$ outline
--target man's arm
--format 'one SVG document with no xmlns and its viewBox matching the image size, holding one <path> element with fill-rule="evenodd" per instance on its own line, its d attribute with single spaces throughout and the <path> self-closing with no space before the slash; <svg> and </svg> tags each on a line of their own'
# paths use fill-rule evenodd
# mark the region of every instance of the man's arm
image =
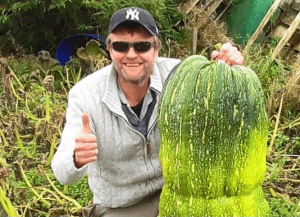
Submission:
<svg viewBox="0 0 300 217">
<path fill-rule="evenodd" d="M 75 143 L 76 137 L 80 132 L 83 128 L 82 115 L 85 112 L 89 112 L 85 109 L 87 108 L 87 103 L 84 99 L 81 93 L 77 90 L 73 88 L 69 93 L 68 107 L 66 115 L 66 122 L 61 138 L 59 146 L 56 152 L 52 161 L 51 167 L 58 181 L 64 184 L 70 184 L 74 183 L 78 181 L 85 175 L 87 171 L 86 165 L 78 169 L 75 165 L 74 158 Z"/>
</svg>

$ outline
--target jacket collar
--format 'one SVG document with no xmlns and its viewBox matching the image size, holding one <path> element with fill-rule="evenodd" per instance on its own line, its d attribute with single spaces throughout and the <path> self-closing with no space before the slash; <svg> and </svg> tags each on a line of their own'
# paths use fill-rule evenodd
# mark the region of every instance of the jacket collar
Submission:
<svg viewBox="0 0 300 217">
<path fill-rule="evenodd" d="M 116 114 L 121 116 L 127 120 L 127 118 L 122 109 L 121 102 L 119 96 L 118 90 L 117 73 L 114 68 L 113 63 L 111 65 L 111 69 L 108 76 L 106 83 L 106 85 L 103 98 L 102 97 L 102 101 L 108 108 L 108 109 Z M 155 64 L 153 73 L 150 78 L 150 88 L 153 89 L 158 95 L 162 90 L 162 79 L 160 73 L 158 69 L 157 64 Z"/>
</svg>

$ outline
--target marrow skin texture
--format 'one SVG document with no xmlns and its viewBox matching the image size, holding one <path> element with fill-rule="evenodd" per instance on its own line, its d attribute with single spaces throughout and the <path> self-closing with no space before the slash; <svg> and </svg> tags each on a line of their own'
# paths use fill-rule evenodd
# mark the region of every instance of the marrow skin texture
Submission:
<svg viewBox="0 0 300 217">
<path fill-rule="evenodd" d="M 270 208 L 264 196 L 262 185 L 266 171 L 266 156 L 269 124 L 265 107 L 264 93 L 260 82 L 256 74 L 251 69 L 241 66 L 230 67 L 229 65 L 213 61 L 208 61 L 205 57 L 198 55 L 188 57 L 182 62 L 170 80 L 163 95 L 159 110 L 158 123 L 161 139 L 160 156 L 165 182 L 161 196 L 159 211 L 159 216 L 270 216 Z"/>
</svg>

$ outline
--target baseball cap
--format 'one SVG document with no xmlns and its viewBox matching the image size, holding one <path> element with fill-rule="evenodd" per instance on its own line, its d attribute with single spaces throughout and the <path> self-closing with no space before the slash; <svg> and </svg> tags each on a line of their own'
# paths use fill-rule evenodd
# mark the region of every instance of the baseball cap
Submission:
<svg viewBox="0 0 300 217">
<path fill-rule="evenodd" d="M 159 33 L 156 23 L 152 15 L 146 10 L 136 7 L 128 7 L 120 10 L 114 13 L 111 18 L 110 23 L 109 30 L 108 32 L 110 33 L 120 24 L 124 22 L 135 22 L 140 24 L 148 30 L 153 36 L 157 36 Z"/>
</svg>

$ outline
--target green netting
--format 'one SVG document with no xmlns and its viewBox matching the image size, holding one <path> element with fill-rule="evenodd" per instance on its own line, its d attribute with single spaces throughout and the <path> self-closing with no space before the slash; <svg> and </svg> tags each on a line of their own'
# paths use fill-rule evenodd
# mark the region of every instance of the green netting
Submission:
<svg viewBox="0 0 300 217">
<path fill-rule="evenodd" d="M 271 6 L 275 0 L 235 0 L 225 13 L 222 19 L 227 22 L 228 30 L 228 36 L 235 39 L 235 42 L 239 44 L 244 44 L 247 40 L 247 35 L 253 35 L 255 31 Z"/>
</svg>

